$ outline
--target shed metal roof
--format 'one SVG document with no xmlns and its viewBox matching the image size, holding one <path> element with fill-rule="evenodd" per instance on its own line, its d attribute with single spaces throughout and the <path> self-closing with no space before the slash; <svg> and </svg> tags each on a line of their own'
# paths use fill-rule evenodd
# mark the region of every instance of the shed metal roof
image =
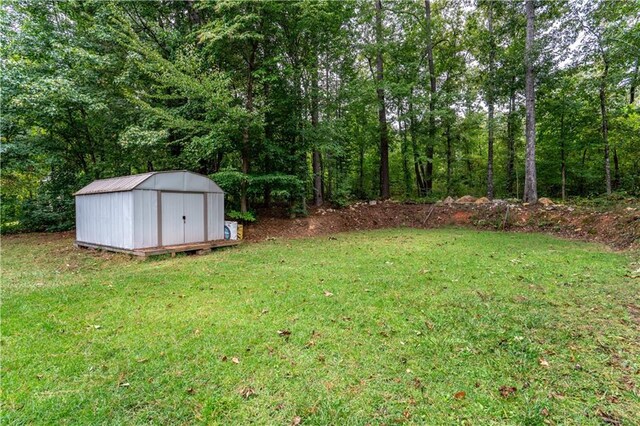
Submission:
<svg viewBox="0 0 640 426">
<path fill-rule="evenodd" d="M 81 195 L 127 191 L 132 190 L 147 179 L 155 174 L 157 172 L 150 172 L 141 174 L 119 177 L 97 180 L 84 187 L 73 195 Z"/>
<path fill-rule="evenodd" d="M 153 189 L 155 186 L 155 179 L 144 185 L 142 184 L 154 176 L 168 174 L 181 174 L 185 175 L 198 176 L 205 179 L 210 183 L 204 185 L 210 185 L 214 188 L 213 192 L 222 192 L 222 190 L 212 181 L 207 177 L 184 170 L 176 170 L 170 171 L 151 172 L 133 175 L 97 180 L 84 187 L 75 193 L 74 196 L 83 195 L 129 191 L 138 188 L 142 185 L 143 189 Z M 161 190 L 166 188 L 157 188 Z"/>
</svg>

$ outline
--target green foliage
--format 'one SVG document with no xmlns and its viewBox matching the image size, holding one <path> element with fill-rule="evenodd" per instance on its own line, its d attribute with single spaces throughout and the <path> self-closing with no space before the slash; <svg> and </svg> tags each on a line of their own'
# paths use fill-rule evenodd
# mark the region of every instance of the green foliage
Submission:
<svg viewBox="0 0 640 426">
<path fill-rule="evenodd" d="M 311 152 L 319 152 L 324 200 L 340 207 L 352 200 L 378 198 L 380 163 L 377 87 L 384 89 L 390 137 L 390 184 L 393 197 L 485 195 L 487 168 L 487 100 L 490 94 L 495 102 L 494 177 L 497 197 L 517 197 L 522 194 L 523 158 L 523 74 L 524 20 L 522 3 L 481 1 L 464 8 L 457 2 L 431 1 L 431 30 L 436 91 L 430 94 L 430 76 L 424 55 L 428 38 L 424 2 L 383 0 L 382 39 L 376 42 L 372 1 L 202 2 L 32 2 L 12 0 L 0 10 L 1 102 L 0 138 L 2 154 L 2 229 L 52 229 L 69 226 L 71 193 L 94 179 L 156 170 L 187 169 L 216 178 L 225 189 L 231 210 L 278 201 L 304 212 L 304 200 L 312 197 Z M 640 32 L 633 18 L 639 14 L 638 2 L 555 2 L 537 1 L 537 27 L 554 29 L 538 32 L 537 102 L 539 195 L 561 196 L 561 166 L 565 163 L 567 196 L 596 196 L 604 192 L 604 163 L 599 94 L 602 82 L 606 88 L 613 189 L 640 194 L 640 112 L 638 98 L 631 104 L 631 94 L 639 81 Z M 430 163 L 434 167 L 431 193 L 418 192 L 418 182 Z M 384 79 L 377 83 L 373 74 L 377 49 L 383 51 Z M 602 76 L 606 59 L 609 74 Z M 65 180 L 55 176 L 65 169 Z"/>
<path fill-rule="evenodd" d="M 62 170 L 58 170 L 50 174 L 47 181 L 39 187 L 37 194 L 33 197 L 25 199 L 21 204 L 18 219 L 20 224 L 19 229 L 26 231 L 41 231 L 52 232 L 72 229 L 75 224 L 75 207 L 74 198 L 72 194 L 69 190 L 75 182 L 75 176 L 68 171 Z"/>
<path fill-rule="evenodd" d="M 242 213 L 242 212 L 234 210 L 230 210 L 225 213 L 225 216 L 229 219 L 247 223 L 251 223 L 256 221 L 256 217 L 254 213 L 249 211 L 249 212 Z"/>
<path fill-rule="evenodd" d="M 221 188 L 225 193 L 226 196 L 232 198 L 238 198 L 240 193 L 240 188 L 243 183 L 247 183 L 250 179 L 250 177 L 240 172 L 232 170 L 224 170 L 226 171 L 221 171 L 210 176 Z"/>
<path fill-rule="evenodd" d="M 247 175 L 235 170 L 224 170 L 210 176 L 225 192 L 226 199 L 231 208 L 238 209 L 242 185 L 246 185 L 249 196 L 251 201 L 256 202 L 260 200 L 264 201 L 265 194 L 268 194 L 270 198 L 292 204 L 296 200 L 304 197 L 305 183 L 298 176 L 281 174 Z"/>
</svg>

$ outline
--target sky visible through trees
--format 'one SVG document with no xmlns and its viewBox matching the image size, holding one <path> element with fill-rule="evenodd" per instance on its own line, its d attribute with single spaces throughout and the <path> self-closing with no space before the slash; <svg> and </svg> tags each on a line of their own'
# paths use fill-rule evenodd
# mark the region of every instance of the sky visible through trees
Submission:
<svg viewBox="0 0 640 426">
<path fill-rule="evenodd" d="M 309 203 L 343 205 L 355 199 L 388 198 L 426 200 L 466 194 L 533 201 L 542 196 L 562 198 L 640 192 L 640 106 L 636 92 L 640 51 L 640 5 L 633 1 L 512 1 L 464 0 L 252 1 L 224 0 L 205 2 L 187 0 L 150 2 L 104 1 L 8 1 L 1 9 L 2 89 L 2 229 L 52 230 L 73 226 L 73 192 L 94 179 L 158 170 L 185 169 L 211 176 L 227 191 L 228 210 L 246 219 L 257 206 L 285 205 L 294 213 L 303 213 Z"/>
</svg>

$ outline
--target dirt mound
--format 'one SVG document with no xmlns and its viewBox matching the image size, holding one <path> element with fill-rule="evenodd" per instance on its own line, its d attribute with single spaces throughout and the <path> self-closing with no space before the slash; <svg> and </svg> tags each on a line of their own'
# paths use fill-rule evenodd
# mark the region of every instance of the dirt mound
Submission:
<svg viewBox="0 0 640 426">
<path fill-rule="evenodd" d="M 601 242 L 618 249 L 632 249 L 640 247 L 640 206 L 620 208 L 605 212 L 597 211 L 593 209 L 556 205 L 551 206 L 514 204 L 493 202 L 484 204 L 407 204 L 388 201 L 370 205 L 366 203 L 358 203 L 343 209 L 312 209 L 308 217 L 293 219 L 286 218 L 273 211 L 259 212 L 260 221 L 245 227 L 245 238 L 251 242 L 274 238 L 293 238 L 332 234 L 338 232 L 398 227 L 435 228 L 454 225 L 479 229 L 524 232 L 542 232 L 579 240 Z"/>
<path fill-rule="evenodd" d="M 454 202 L 459 203 L 463 203 L 461 204 L 468 203 L 474 203 L 476 200 L 476 198 L 472 196 L 468 195 L 466 195 L 459 198 Z"/>
</svg>

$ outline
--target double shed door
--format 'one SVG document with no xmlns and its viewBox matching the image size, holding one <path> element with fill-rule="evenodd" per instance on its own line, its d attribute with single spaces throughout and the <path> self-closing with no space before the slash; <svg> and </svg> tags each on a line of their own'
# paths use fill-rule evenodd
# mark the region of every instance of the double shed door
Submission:
<svg viewBox="0 0 640 426">
<path fill-rule="evenodd" d="M 207 238 L 206 232 L 207 232 L 205 209 L 205 194 L 201 193 L 193 193 L 161 192 L 161 205 L 162 225 L 161 244 L 165 246 L 199 242 L 204 242 Z"/>
</svg>

